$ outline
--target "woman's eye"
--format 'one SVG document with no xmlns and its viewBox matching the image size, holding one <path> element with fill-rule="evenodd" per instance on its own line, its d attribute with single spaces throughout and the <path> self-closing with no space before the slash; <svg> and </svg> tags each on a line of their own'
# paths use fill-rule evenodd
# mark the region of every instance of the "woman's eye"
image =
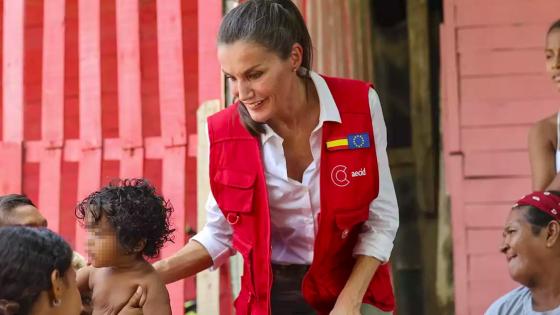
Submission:
<svg viewBox="0 0 560 315">
<path fill-rule="evenodd" d="M 251 80 L 254 80 L 260 78 L 262 74 L 262 72 L 257 72 L 249 74 L 248 78 Z"/>
<path fill-rule="evenodd" d="M 235 80 L 235 78 L 231 76 L 227 75 L 225 76 L 227 80 L 232 81 L 234 82 Z"/>
</svg>

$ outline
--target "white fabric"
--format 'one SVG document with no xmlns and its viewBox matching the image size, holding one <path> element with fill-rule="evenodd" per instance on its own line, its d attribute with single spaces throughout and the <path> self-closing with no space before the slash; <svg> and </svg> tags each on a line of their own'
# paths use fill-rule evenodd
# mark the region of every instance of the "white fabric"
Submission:
<svg viewBox="0 0 560 315">
<path fill-rule="evenodd" d="M 261 136 L 263 159 L 271 212 L 271 231 L 272 261 L 276 263 L 307 264 L 312 263 L 314 242 L 318 227 L 318 215 L 320 211 L 320 171 L 319 167 L 322 142 L 322 126 L 324 121 L 341 121 L 340 115 L 331 93 L 324 79 L 312 71 L 311 77 L 318 92 L 320 103 L 320 113 L 319 122 L 310 137 L 310 144 L 313 160 L 304 172 L 302 182 L 288 178 L 285 158 L 282 144 L 283 139 L 265 124 L 266 133 Z M 393 243 L 399 223 L 398 208 L 394 187 L 390 172 L 386 150 L 386 129 L 378 94 L 371 88 L 368 95 L 374 130 L 374 138 L 378 161 L 380 181 L 379 196 L 370 204 L 369 218 L 365 223 L 354 250 L 354 255 L 372 256 L 384 262 L 388 261 L 393 247 Z M 208 251 L 213 259 L 214 267 L 219 267 L 234 251 L 231 243 L 232 229 L 225 219 L 214 198 L 210 192 L 206 205 L 207 213 L 207 224 L 193 239 L 202 244 Z"/>
<path fill-rule="evenodd" d="M 554 309 L 542 312 L 535 312 L 532 305 L 532 295 L 530 290 L 526 287 L 520 287 L 511 291 L 494 302 L 485 313 L 485 315 L 560 315 L 560 305 L 555 308 Z"/>
<path fill-rule="evenodd" d="M 560 141 L 560 111 L 557 115 L 557 138 L 556 155 L 556 172 L 559 173 L 560 171 L 560 145 L 559 147 Z"/>
</svg>

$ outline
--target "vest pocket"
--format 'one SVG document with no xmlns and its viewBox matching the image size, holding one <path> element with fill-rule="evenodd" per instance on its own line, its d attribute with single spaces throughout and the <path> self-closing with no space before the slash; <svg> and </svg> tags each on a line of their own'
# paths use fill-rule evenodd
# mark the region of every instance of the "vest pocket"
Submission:
<svg viewBox="0 0 560 315">
<path fill-rule="evenodd" d="M 363 207 L 355 209 L 343 210 L 341 209 L 335 213 L 335 219 L 337 227 L 341 230 L 348 230 L 352 229 L 356 225 L 366 221 L 369 217 L 369 208 L 367 207 Z"/>
<path fill-rule="evenodd" d="M 219 169 L 216 173 L 214 177 L 215 182 L 219 184 L 213 193 L 222 211 L 227 212 L 249 212 L 252 210 L 254 187 L 256 179 L 256 172 L 252 173 L 241 172 L 236 170 L 225 169 Z M 237 223 L 239 217 L 234 215 L 227 214 L 226 217 L 231 224 Z"/>
</svg>

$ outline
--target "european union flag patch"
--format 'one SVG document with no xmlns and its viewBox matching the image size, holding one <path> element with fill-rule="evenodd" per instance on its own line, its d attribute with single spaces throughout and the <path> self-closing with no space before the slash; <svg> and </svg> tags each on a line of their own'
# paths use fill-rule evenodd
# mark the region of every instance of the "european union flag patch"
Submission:
<svg viewBox="0 0 560 315">
<path fill-rule="evenodd" d="M 369 148 L 370 147 L 370 143 L 369 134 L 367 133 L 361 133 L 357 134 L 352 134 L 348 135 L 348 148 L 351 149 Z"/>
</svg>

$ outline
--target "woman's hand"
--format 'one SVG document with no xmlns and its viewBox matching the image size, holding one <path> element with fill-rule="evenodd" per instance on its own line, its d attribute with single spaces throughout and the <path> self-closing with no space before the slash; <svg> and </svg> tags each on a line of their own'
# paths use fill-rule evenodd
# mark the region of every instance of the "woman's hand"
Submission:
<svg viewBox="0 0 560 315">
<path fill-rule="evenodd" d="M 117 315 L 143 315 L 142 307 L 144 306 L 147 297 L 142 287 L 138 286 L 137 290 L 135 292 L 131 297 L 127 303 L 123 308 Z"/>
<path fill-rule="evenodd" d="M 361 315 L 360 311 L 361 303 L 361 299 L 359 300 L 355 297 L 348 297 L 342 292 L 337 299 L 334 307 L 328 315 Z"/>
</svg>

